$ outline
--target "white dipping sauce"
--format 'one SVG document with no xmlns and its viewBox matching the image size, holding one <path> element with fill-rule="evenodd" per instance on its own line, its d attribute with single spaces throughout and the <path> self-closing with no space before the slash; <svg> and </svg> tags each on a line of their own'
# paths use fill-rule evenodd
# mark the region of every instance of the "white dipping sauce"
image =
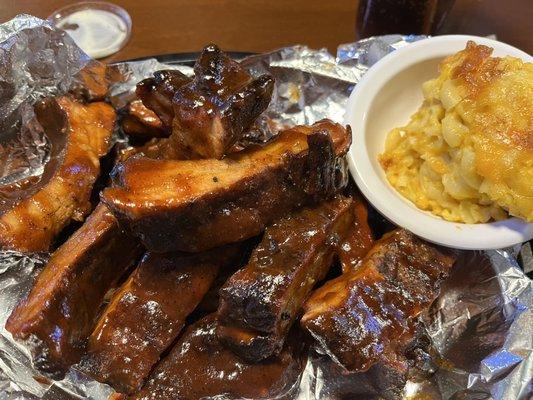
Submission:
<svg viewBox="0 0 533 400">
<path fill-rule="evenodd" d="M 94 58 L 100 58 L 105 57 L 118 51 L 122 46 L 127 38 L 127 25 L 120 17 L 109 11 L 93 9 L 88 9 L 77 11 L 64 17 L 57 25 L 57 27 L 65 30 L 73 39 L 80 48 L 90 56 Z"/>
</svg>

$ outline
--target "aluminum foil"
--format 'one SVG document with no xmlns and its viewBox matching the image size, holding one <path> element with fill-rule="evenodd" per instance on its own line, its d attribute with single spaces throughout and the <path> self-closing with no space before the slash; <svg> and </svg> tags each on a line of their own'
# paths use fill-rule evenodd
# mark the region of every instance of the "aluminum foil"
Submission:
<svg viewBox="0 0 533 400">
<path fill-rule="evenodd" d="M 533 395 L 531 380 L 533 375 L 533 284 L 520 270 L 516 261 L 516 249 L 479 252 L 460 252 L 459 261 L 451 277 L 444 285 L 425 322 L 436 353 L 433 361 L 438 367 L 433 375 L 424 381 L 408 382 L 404 390 L 404 398 L 459 399 L 530 399 Z M 38 176 L 48 158 L 47 140 L 37 130 L 25 133 L 21 128 L 32 122 L 31 104 L 42 96 L 64 93 L 75 80 L 75 75 L 90 59 L 61 31 L 55 30 L 44 21 L 23 14 L 0 26 L 0 118 L 8 129 L 0 130 L 0 154 L 13 154 L 14 147 L 23 153 L 17 162 L 0 162 L 0 182 Z M 341 122 L 348 96 L 367 69 L 385 55 L 422 37 L 392 35 L 367 39 L 340 46 L 336 57 L 323 50 L 315 50 L 302 46 L 289 47 L 244 59 L 243 64 L 257 74 L 267 71 L 275 76 L 277 84 L 267 117 L 280 124 L 310 123 L 325 117 Z M 14 341 L 4 327 L 6 319 L 15 305 L 30 289 L 36 275 L 46 262 L 47 254 L 24 254 L 0 250 L 0 400 L 17 399 L 85 399 L 104 400 L 113 392 L 108 386 L 97 383 L 72 368 L 62 381 L 44 380 L 32 366 L 27 349 Z M 350 378 L 334 372 L 331 361 L 317 349 L 311 349 L 304 373 L 296 391 L 298 400 L 361 398 L 349 392 Z M 121 78 L 110 91 L 110 100 L 117 108 L 125 105 L 132 97 L 135 83 L 160 69 L 177 68 L 188 74 L 193 73 L 189 67 L 166 66 L 153 60 L 116 64 Z"/>
</svg>

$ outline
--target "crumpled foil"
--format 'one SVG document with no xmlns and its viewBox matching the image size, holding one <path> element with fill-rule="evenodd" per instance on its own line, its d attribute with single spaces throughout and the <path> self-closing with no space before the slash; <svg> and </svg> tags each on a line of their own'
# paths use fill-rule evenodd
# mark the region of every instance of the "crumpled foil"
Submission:
<svg viewBox="0 0 533 400">
<path fill-rule="evenodd" d="M 520 270 L 516 260 L 517 249 L 477 252 L 460 252 L 457 265 L 426 319 L 427 330 L 437 354 L 434 361 L 439 367 L 432 377 L 421 382 L 408 382 L 404 390 L 405 399 L 528 399 L 532 397 L 533 355 L 533 284 Z M 0 26 L 0 117 L 7 129 L 0 131 L 0 155 L 11 144 L 25 155 L 18 162 L 18 170 L 0 158 L 0 181 L 38 175 L 47 159 L 46 138 L 25 134 L 20 124 L 27 125 L 31 119 L 31 103 L 43 96 L 64 93 L 75 80 L 74 75 L 90 60 L 64 33 L 49 26 L 46 22 L 30 16 L 22 15 Z M 385 55 L 423 37 L 390 35 L 339 46 L 337 58 L 323 50 L 313 50 L 303 46 L 294 46 L 247 58 L 242 63 L 257 74 L 267 71 L 275 76 L 277 83 L 272 103 L 267 112 L 268 117 L 281 124 L 311 123 L 325 117 L 341 122 L 347 97 L 366 70 Z M 72 368 L 62 381 L 44 380 L 32 366 L 27 348 L 14 341 L 4 327 L 6 320 L 16 303 L 28 293 L 35 278 L 46 262 L 47 254 L 24 254 L 0 250 L 0 400 L 47 399 L 51 400 L 82 399 L 104 400 L 113 392 L 111 388 L 90 379 Z M 332 372 L 331 361 L 316 349 L 312 349 L 302 378 L 296 391 L 298 400 L 357 398 L 361 395 L 346 395 L 350 381 Z M 188 74 L 193 73 L 190 67 L 164 65 L 154 60 L 116 64 L 124 79 L 115 84 L 110 94 L 110 101 L 117 107 L 123 107 L 132 97 L 135 83 L 158 69 L 177 68 Z"/>
</svg>

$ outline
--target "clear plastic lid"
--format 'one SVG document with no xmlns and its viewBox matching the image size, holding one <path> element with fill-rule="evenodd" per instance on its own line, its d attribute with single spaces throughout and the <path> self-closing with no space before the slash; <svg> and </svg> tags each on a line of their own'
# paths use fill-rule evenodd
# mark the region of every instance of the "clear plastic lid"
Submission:
<svg viewBox="0 0 533 400">
<path fill-rule="evenodd" d="M 124 47 L 130 37 L 131 31 L 131 18 L 125 9 L 113 4 L 105 2 L 81 2 L 75 4 L 66 6 L 54 12 L 48 19 L 53 25 L 66 31 L 71 36 L 78 46 L 90 56 L 94 58 L 102 58 L 115 53 Z"/>
</svg>

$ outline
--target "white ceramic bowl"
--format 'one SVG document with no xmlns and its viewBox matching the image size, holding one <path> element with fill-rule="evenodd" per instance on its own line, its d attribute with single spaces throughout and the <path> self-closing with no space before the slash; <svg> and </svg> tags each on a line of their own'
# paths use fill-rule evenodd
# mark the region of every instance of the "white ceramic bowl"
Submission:
<svg viewBox="0 0 533 400">
<path fill-rule="evenodd" d="M 492 47 L 494 56 L 512 55 L 532 63 L 533 58 L 528 54 L 509 45 L 486 38 L 462 35 L 449 35 L 430 38 L 408 45 L 389 54 L 369 69 L 352 93 L 348 102 L 344 122 L 352 127 L 353 135 L 353 143 L 348 156 L 350 170 L 359 188 L 372 205 L 386 217 L 393 222 L 432 242 L 459 249 L 485 249 L 502 248 L 533 239 L 533 224 L 514 218 L 496 222 L 480 224 L 467 224 L 450 222 L 421 210 L 395 190 L 388 182 L 377 158 L 383 151 L 386 136 L 392 128 L 405 125 L 411 116 L 422 103 L 423 97 L 421 87 L 423 82 L 437 76 L 438 72 L 438 65 L 443 58 L 464 49 L 468 40 Z"/>
</svg>

